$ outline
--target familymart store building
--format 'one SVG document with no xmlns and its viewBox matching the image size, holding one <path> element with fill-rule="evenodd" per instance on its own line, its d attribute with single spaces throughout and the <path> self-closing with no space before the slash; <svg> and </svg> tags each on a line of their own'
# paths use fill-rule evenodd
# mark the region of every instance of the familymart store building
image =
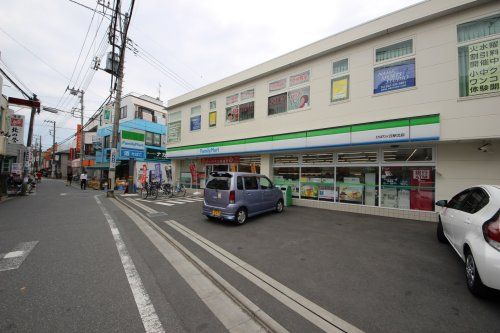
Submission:
<svg viewBox="0 0 500 333">
<path fill-rule="evenodd" d="M 184 186 L 202 189 L 210 171 L 233 171 L 256 172 L 268 175 L 278 185 L 291 185 L 295 204 L 299 205 L 381 215 L 407 217 L 425 220 L 433 220 L 436 182 L 436 153 L 440 130 L 440 119 L 438 114 L 421 117 L 397 119 L 387 121 L 307 131 L 173 148 L 168 149 L 167 155 L 174 161 L 174 167 L 181 169 L 177 173 Z"/>
</svg>

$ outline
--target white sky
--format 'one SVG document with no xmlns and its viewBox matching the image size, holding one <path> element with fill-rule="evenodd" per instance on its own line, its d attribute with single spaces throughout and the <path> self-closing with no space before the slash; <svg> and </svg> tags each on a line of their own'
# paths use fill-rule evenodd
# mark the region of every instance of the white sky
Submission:
<svg viewBox="0 0 500 333">
<path fill-rule="evenodd" d="M 192 0 L 136 0 L 129 33 L 132 40 L 191 86 L 197 88 L 276 57 L 356 25 L 419 2 L 421 0 L 332 0 L 288 1 L 256 0 L 249 1 L 225 0 L 198 1 Z M 70 78 L 82 46 L 93 12 L 67 0 L 12 0 L 2 1 L 0 27 L 0 47 L 1 59 L 32 92 L 37 94 L 43 105 L 68 110 L 78 105 L 76 98 L 64 93 L 66 86 L 82 87 L 84 74 L 90 66 L 98 42 L 102 40 L 110 20 L 104 19 L 97 34 L 96 44 L 89 48 L 102 16 L 95 15 L 86 44 L 71 83 Z M 159 83 L 161 86 L 161 99 L 165 101 L 189 91 L 186 86 L 178 83 L 128 50 L 126 55 L 124 93 L 136 92 L 157 97 Z M 35 118 L 34 135 L 41 134 L 44 150 L 53 144 L 48 125 L 43 125 L 44 120 L 48 119 L 57 121 L 56 141 L 61 141 L 75 132 L 78 119 L 62 114 L 55 115 L 44 111 Z M 110 75 L 101 70 L 96 72 L 85 94 L 85 116 L 89 118 L 109 94 Z M 22 97 L 8 81 L 4 79 L 3 94 L 7 96 Z M 83 4 L 95 8 L 97 0 L 79 0 Z M 15 113 L 24 114 L 29 120 L 29 109 L 22 109 Z M 131 0 L 124 0 L 123 12 Z M 77 82 L 76 77 L 81 68 L 83 69 Z M 89 57 L 85 57 L 90 48 Z"/>
</svg>

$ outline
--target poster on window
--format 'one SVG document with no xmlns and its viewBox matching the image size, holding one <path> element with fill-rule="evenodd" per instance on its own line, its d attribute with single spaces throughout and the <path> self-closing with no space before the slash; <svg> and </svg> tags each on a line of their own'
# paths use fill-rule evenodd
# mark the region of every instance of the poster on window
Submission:
<svg viewBox="0 0 500 333">
<path fill-rule="evenodd" d="M 277 91 L 282 90 L 286 88 L 286 78 L 282 78 L 284 79 L 277 80 L 269 83 L 269 92 Z"/>
<path fill-rule="evenodd" d="M 239 94 L 237 93 L 226 97 L 226 105 L 234 104 L 234 103 L 238 102 Z"/>
<path fill-rule="evenodd" d="M 254 97 L 254 89 L 248 89 L 250 90 L 246 90 L 240 93 L 240 100 L 242 101 L 255 98 Z"/>
<path fill-rule="evenodd" d="M 288 94 L 288 110 L 292 110 L 304 108 L 309 107 L 310 103 L 310 87 L 308 86 L 306 87 L 305 87 L 289 91 Z"/>
<path fill-rule="evenodd" d="M 195 116 L 191 117 L 190 122 L 190 130 L 193 131 L 200 130 L 201 128 L 201 115 L 197 115 L 199 116 Z"/>
<path fill-rule="evenodd" d="M 215 127 L 216 125 L 216 118 L 217 112 L 215 111 L 209 113 L 209 127 Z"/>
<path fill-rule="evenodd" d="M 295 75 L 290 76 L 289 80 L 290 84 L 290 87 L 305 83 L 309 81 L 310 77 L 310 72 L 309 70 Z"/>
<path fill-rule="evenodd" d="M 402 62 L 388 66 L 376 68 L 374 70 L 374 94 L 386 92 L 415 86 L 415 60 L 412 59 L 407 61 Z"/>
<path fill-rule="evenodd" d="M 431 168 L 420 168 L 411 170 L 411 176 L 410 183 L 411 187 L 410 194 L 410 209 L 430 211 L 434 210 L 434 170 Z"/>
<path fill-rule="evenodd" d="M 178 122 L 172 122 L 168 124 L 168 142 L 176 142 L 180 141 L 181 133 L 181 121 L 176 121 Z"/>
<path fill-rule="evenodd" d="M 232 106 L 234 107 L 230 107 L 226 108 L 226 122 L 230 123 L 239 121 L 239 107 L 237 106 Z"/>
<path fill-rule="evenodd" d="M 471 96 L 489 93 L 500 92 L 500 82 L 499 78 L 500 66 L 500 39 L 496 39 L 474 44 L 468 46 L 468 95 Z"/>
<path fill-rule="evenodd" d="M 278 95 L 268 97 L 268 115 L 271 115 L 286 112 L 287 110 L 287 93 L 283 93 Z"/>
<path fill-rule="evenodd" d="M 332 102 L 344 100 L 348 98 L 348 77 L 341 77 L 343 78 L 338 78 L 332 79 L 331 84 L 331 100 Z"/>
</svg>

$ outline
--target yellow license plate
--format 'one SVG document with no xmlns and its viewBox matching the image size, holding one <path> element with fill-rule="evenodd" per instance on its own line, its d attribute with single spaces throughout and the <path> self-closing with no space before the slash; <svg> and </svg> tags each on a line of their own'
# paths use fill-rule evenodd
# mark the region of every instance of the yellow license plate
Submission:
<svg viewBox="0 0 500 333">
<path fill-rule="evenodd" d="M 215 217 L 220 217 L 221 213 L 221 211 L 219 210 L 212 210 L 212 215 Z"/>
</svg>

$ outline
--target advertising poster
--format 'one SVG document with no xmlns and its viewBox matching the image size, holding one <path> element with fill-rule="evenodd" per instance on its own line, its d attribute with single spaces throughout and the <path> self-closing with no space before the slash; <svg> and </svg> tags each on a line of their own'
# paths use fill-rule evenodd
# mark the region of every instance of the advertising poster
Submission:
<svg viewBox="0 0 500 333">
<path fill-rule="evenodd" d="M 234 107 L 230 107 L 226 108 L 226 122 L 230 123 L 239 121 L 239 107 L 237 106 L 232 106 Z"/>
<path fill-rule="evenodd" d="M 430 168 L 420 168 L 411 170 L 411 176 L 410 183 L 411 187 L 410 194 L 410 209 L 430 211 L 434 210 L 434 171 Z"/>
<path fill-rule="evenodd" d="M 162 172 L 161 165 L 160 163 L 156 163 L 155 166 L 155 174 L 156 180 L 160 182 L 161 184 L 162 178 Z"/>
<path fill-rule="evenodd" d="M 24 115 L 21 115 L 11 114 L 9 123 L 10 127 L 9 132 L 10 136 L 8 139 L 8 143 L 17 144 L 23 144 L 24 140 L 24 119 L 25 119 Z"/>
<path fill-rule="evenodd" d="M 309 70 L 295 75 L 290 76 L 289 83 L 290 81 L 290 87 L 305 83 L 309 81 L 310 77 L 310 72 Z"/>
<path fill-rule="evenodd" d="M 217 112 L 215 111 L 213 111 L 209 113 L 209 127 L 215 127 L 216 125 L 216 118 Z"/>
<path fill-rule="evenodd" d="M 364 186 L 360 182 L 360 178 L 350 177 L 344 177 L 344 182 L 339 184 L 339 201 L 346 201 L 356 203 L 363 203 L 363 192 Z"/>
<path fill-rule="evenodd" d="M 286 88 L 286 78 L 282 78 L 284 79 L 277 80 L 269 83 L 269 92 L 277 91 L 282 90 Z"/>
<path fill-rule="evenodd" d="M 201 115 L 197 115 L 199 116 L 194 116 L 190 118 L 190 130 L 193 131 L 200 130 L 201 128 Z"/>
<path fill-rule="evenodd" d="M 104 115 L 103 117 L 105 125 L 106 124 L 111 123 L 112 106 L 111 105 L 107 105 L 109 106 L 106 106 L 103 113 Z"/>
<path fill-rule="evenodd" d="M 250 90 L 246 90 L 240 93 L 240 100 L 242 101 L 255 98 L 254 97 L 254 89 L 248 89 Z"/>
<path fill-rule="evenodd" d="M 278 114 L 279 113 L 286 112 L 287 110 L 287 93 L 282 93 L 282 94 L 271 96 L 268 99 L 268 115 Z"/>
<path fill-rule="evenodd" d="M 168 124 L 168 133 L 167 140 L 170 144 L 172 142 L 176 142 L 180 141 L 181 131 L 181 121 L 175 121 L 177 122 L 172 122 Z"/>
<path fill-rule="evenodd" d="M 239 94 L 237 93 L 226 97 L 226 105 L 230 105 L 238 102 Z"/>
<path fill-rule="evenodd" d="M 254 118 L 254 103 L 253 101 L 251 102 L 244 103 L 239 105 L 239 120 L 241 121 Z"/>
<path fill-rule="evenodd" d="M 374 94 L 386 92 L 415 86 L 415 60 L 412 59 L 407 61 L 402 62 L 388 66 L 376 68 L 374 70 Z"/>
<path fill-rule="evenodd" d="M 307 185 L 301 184 L 301 188 L 300 191 L 301 197 L 310 198 L 317 198 L 318 196 L 319 186 L 316 184 L 305 184 Z"/>
<path fill-rule="evenodd" d="M 76 136 L 76 146 L 78 150 L 81 146 L 82 134 L 82 125 L 80 124 L 77 125 Z"/>
<path fill-rule="evenodd" d="M 500 83 L 499 78 L 500 72 L 500 39 L 496 39 L 474 44 L 468 46 L 468 95 L 470 96 L 488 93 L 500 92 Z"/>
<path fill-rule="evenodd" d="M 348 99 L 348 78 L 346 75 L 345 77 L 332 79 L 331 84 L 331 101 L 333 102 Z"/>
<path fill-rule="evenodd" d="M 310 87 L 308 86 L 306 87 L 305 87 L 289 91 L 288 96 L 288 110 L 292 110 L 299 109 L 307 107 L 309 107 L 310 103 Z"/>
<path fill-rule="evenodd" d="M 191 163 L 189 167 L 192 181 L 193 183 L 197 183 L 197 174 L 196 167 L 195 163 Z"/>
</svg>

